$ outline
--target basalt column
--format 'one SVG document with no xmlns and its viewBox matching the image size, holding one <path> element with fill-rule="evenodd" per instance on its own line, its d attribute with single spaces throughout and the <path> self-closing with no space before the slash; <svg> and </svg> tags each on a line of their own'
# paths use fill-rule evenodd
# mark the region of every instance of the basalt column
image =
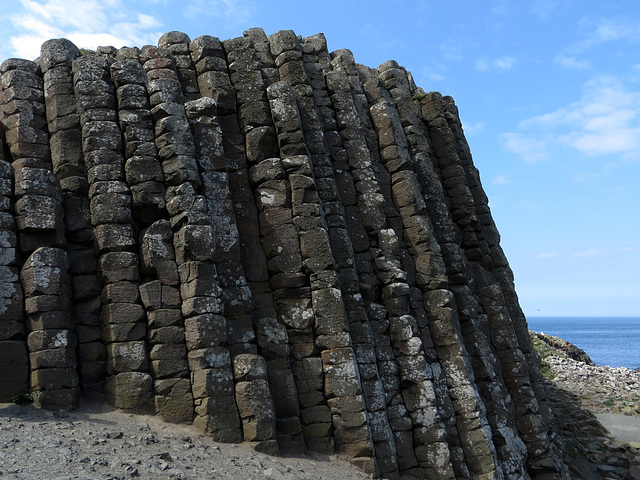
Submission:
<svg viewBox="0 0 640 480">
<path fill-rule="evenodd" d="M 100 287 L 97 276 L 97 263 L 93 246 L 94 241 L 88 192 L 89 186 L 82 148 L 82 135 L 79 110 L 74 90 L 72 63 L 80 54 L 79 49 L 68 40 L 60 39 L 47 41 L 42 47 L 39 63 L 43 72 L 47 124 L 51 137 L 51 152 L 53 168 L 62 188 L 67 244 L 66 248 L 69 258 L 73 317 L 77 339 L 78 368 L 82 389 L 86 397 L 99 398 L 104 387 L 104 378 L 106 367 L 106 349 L 100 338 Z"/>
<path fill-rule="evenodd" d="M 0 375 L 5 383 L 0 391 L 0 400 L 5 402 L 10 400 L 13 396 L 27 390 L 29 385 L 28 371 L 29 363 L 26 342 L 26 333 L 24 319 L 24 296 L 22 286 L 19 280 L 18 236 L 13 211 L 15 200 L 13 184 L 14 174 L 10 161 L 10 156 L 4 140 L 4 129 L 0 129 L 0 220 L 1 224 L 0 257 Z"/>
<path fill-rule="evenodd" d="M 151 409 L 151 381 L 145 340 L 146 330 L 144 311 L 138 290 L 140 280 L 138 264 L 136 233 L 131 210 L 132 196 L 124 172 L 124 158 L 122 152 L 122 137 L 117 119 L 116 97 L 107 59 L 100 56 L 83 56 L 74 61 L 73 66 L 75 92 L 79 108 L 83 151 L 89 185 L 90 210 L 94 236 L 94 246 L 98 259 L 98 274 L 102 289 L 100 314 L 101 336 L 107 350 L 107 374 L 105 387 L 107 399 L 116 407 L 137 411 L 147 411 Z"/>
<path fill-rule="evenodd" d="M 81 51 L 65 38 L 45 42 L 37 62 L 11 58 L 0 65 L 0 402 L 31 388 L 38 407 L 71 409 L 83 400 L 102 400 L 127 411 L 154 412 L 166 421 L 192 423 L 217 441 L 243 442 L 262 452 L 340 454 L 367 472 L 385 478 L 556 480 L 567 477 L 558 438 L 552 430 L 542 382 L 508 265 L 453 99 L 419 89 L 410 73 L 391 59 L 374 69 L 357 64 L 350 50 L 329 51 L 323 33 L 304 38 L 287 29 L 268 35 L 257 27 L 225 42 L 207 34 L 191 40 L 184 32 L 168 32 L 154 45 Z"/>
</svg>

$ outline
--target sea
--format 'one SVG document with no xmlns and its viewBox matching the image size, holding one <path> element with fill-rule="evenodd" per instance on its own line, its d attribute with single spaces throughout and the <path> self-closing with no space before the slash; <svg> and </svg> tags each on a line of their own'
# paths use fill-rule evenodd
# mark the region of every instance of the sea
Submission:
<svg viewBox="0 0 640 480">
<path fill-rule="evenodd" d="M 539 333 L 543 332 L 547 334 L 559 337 L 575 345 L 586 352 L 595 364 L 600 366 L 625 367 L 632 369 L 640 369 L 640 317 L 527 317 L 529 329 Z"/>
</svg>

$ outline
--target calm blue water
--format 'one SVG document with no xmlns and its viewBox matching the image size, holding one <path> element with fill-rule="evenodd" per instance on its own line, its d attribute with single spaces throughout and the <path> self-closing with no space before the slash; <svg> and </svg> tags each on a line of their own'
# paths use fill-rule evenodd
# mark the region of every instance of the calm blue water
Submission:
<svg viewBox="0 0 640 480">
<path fill-rule="evenodd" d="M 640 368 L 640 317 L 528 317 L 527 321 L 530 329 L 538 333 L 542 331 L 547 334 L 559 337 L 575 345 L 585 351 L 596 365 L 607 365 L 613 367 L 627 367 L 633 369 Z"/>
</svg>

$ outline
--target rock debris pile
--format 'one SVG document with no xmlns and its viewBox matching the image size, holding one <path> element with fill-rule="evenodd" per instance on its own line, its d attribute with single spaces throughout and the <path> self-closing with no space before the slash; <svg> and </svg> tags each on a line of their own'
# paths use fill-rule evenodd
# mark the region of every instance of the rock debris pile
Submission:
<svg viewBox="0 0 640 480">
<path fill-rule="evenodd" d="M 554 356 L 550 356 L 545 359 L 554 378 L 554 382 L 558 387 L 570 392 L 579 398 L 583 406 L 595 412 L 605 413 L 609 412 L 627 415 L 640 415 L 640 373 L 623 367 L 614 368 L 605 366 L 588 365 L 571 359 Z"/>
<path fill-rule="evenodd" d="M 341 455 L 366 471 L 390 478 L 561 478 L 566 469 L 557 448 L 536 355 L 514 290 L 513 279 L 452 99 L 417 88 L 409 72 L 391 60 L 374 69 L 357 64 L 348 49 L 329 53 L 323 34 L 303 38 L 284 30 L 267 37 L 261 29 L 221 43 L 216 37 L 169 32 L 154 46 L 117 49 L 105 46 L 88 56 L 66 39 L 46 41 L 36 62 L 11 58 L 0 65 L 0 122 L 3 126 L 0 165 L 0 402 L 31 387 L 36 406 L 54 410 L 74 408 L 82 399 L 102 399 L 124 411 L 158 414 L 164 421 L 192 423 L 217 441 L 244 442 L 265 453 L 313 451 Z"/>
</svg>

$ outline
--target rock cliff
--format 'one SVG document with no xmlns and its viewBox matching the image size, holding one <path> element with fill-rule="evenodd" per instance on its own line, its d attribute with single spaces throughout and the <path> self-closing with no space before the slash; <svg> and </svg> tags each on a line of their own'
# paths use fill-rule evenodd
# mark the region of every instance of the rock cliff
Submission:
<svg viewBox="0 0 640 480">
<path fill-rule="evenodd" d="M 155 413 L 169 422 L 192 422 L 218 441 L 248 442 L 259 451 L 340 453 L 365 470 L 389 478 L 561 479 L 564 469 L 554 441 L 537 360 L 498 235 L 452 99 L 416 87 L 410 73 L 391 60 L 374 69 L 357 64 L 348 49 L 329 53 L 323 34 L 302 38 L 287 30 L 268 36 L 259 28 L 229 40 L 171 32 L 143 49 L 103 47 L 85 56 L 67 39 L 48 40 L 36 62 L 10 58 L 0 65 L 0 122 L 3 126 L 0 165 L 0 401 L 31 387 L 36 405 L 51 409 L 71 409 L 83 399 L 104 399 L 118 409 Z"/>
</svg>

